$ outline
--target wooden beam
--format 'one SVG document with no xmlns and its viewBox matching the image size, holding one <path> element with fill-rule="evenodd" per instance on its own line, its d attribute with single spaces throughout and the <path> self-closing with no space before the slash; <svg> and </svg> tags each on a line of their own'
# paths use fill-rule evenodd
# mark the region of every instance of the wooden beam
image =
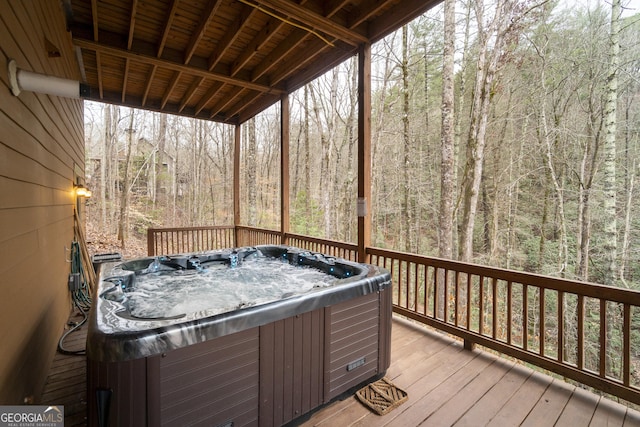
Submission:
<svg viewBox="0 0 640 427">
<path fill-rule="evenodd" d="M 358 61 L 358 196 L 359 211 L 364 203 L 364 212 L 358 212 L 358 262 L 367 262 L 366 248 L 370 246 L 371 240 L 371 156 L 371 45 L 367 43 L 359 46 Z"/>
<path fill-rule="evenodd" d="M 148 95 L 156 73 L 157 67 L 156 65 L 153 65 L 150 73 L 148 78 L 146 82 L 144 94 L 142 100 L 142 106 L 145 106 L 147 101 Z"/>
<path fill-rule="evenodd" d="M 290 123 L 289 99 L 288 95 L 283 95 L 281 99 L 281 120 L 280 124 L 281 148 L 280 171 L 281 169 L 281 190 L 280 194 L 281 200 L 281 231 L 283 240 L 282 243 L 286 244 L 285 238 L 290 229 L 290 173 L 289 169 L 290 165 L 289 161 Z"/>
<path fill-rule="evenodd" d="M 164 28 L 163 34 L 158 45 L 156 57 L 160 58 L 163 52 L 173 20 L 175 16 L 178 4 L 178 0 L 171 0 L 171 4 L 168 11 L 163 28 Z"/>
<path fill-rule="evenodd" d="M 133 41 L 133 38 L 136 18 L 137 10 L 138 0 L 134 0 L 132 4 L 131 14 L 130 18 L 129 31 L 127 47 L 130 51 Z"/>
<path fill-rule="evenodd" d="M 189 42 L 187 49 L 185 53 L 184 63 L 188 64 L 192 57 L 196 49 L 198 44 L 201 40 L 205 32 L 207 27 L 213 18 L 219 6 L 220 6 L 221 0 L 210 1 L 211 0 L 207 3 L 207 7 L 202 16 L 200 21 Z"/>
<path fill-rule="evenodd" d="M 127 85 L 128 75 L 129 74 L 130 62 L 128 58 L 125 62 L 124 72 L 123 73 L 122 94 L 122 103 L 125 103 Z"/>
<path fill-rule="evenodd" d="M 244 4 L 240 14 L 231 24 L 222 40 L 220 40 L 218 44 L 208 59 L 208 69 L 212 71 L 240 34 L 249 20 L 256 12 L 256 10 L 245 5 Z"/>
<path fill-rule="evenodd" d="M 243 51 L 243 53 L 232 63 L 230 76 L 235 76 L 246 64 L 271 38 L 278 30 L 284 26 L 282 22 L 272 18 L 267 23 Z"/>
<path fill-rule="evenodd" d="M 91 0 L 92 17 L 93 27 L 93 39 L 94 41 L 98 41 L 99 35 L 99 30 L 97 4 L 97 0 Z"/>
<path fill-rule="evenodd" d="M 202 77 L 196 77 L 195 79 L 183 97 L 180 105 L 179 110 L 181 112 L 189 102 L 193 96 L 195 92 L 200 86 L 204 80 Z"/>
<path fill-rule="evenodd" d="M 215 117 L 220 115 L 222 111 L 229 107 L 236 99 L 241 97 L 245 89 L 236 87 L 232 89 L 228 95 L 224 97 L 213 106 L 210 110 L 210 116 L 212 120 Z M 233 114 L 225 114 L 230 120 L 232 115 Z"/>
<path fill-rule="evenodd" d="M 293 2 L 285 0 L 260 0 L 259 4 L 268 7 L 284 16 L 292 18 L 312 30 L 317 30 L 333 38 L 344 40 L 345 42 L 354 46 L 368 41 L 367 37 L 355 31 L 349 29 L 325 17 L 299 5 Z"/>
<path fill-rule="evenodd" d="M 98 80 L 99 98 L 103 100 L 104 92 L 103 84 L 102 71 L 101 60 L 101 56 L 99 52 L 95 52 L 96 57 L 96 61 L 97 75 Z"/>
<path fill-rule="evenodd" d="M 368 27 L 368 34 L 371 41 L 373 43 L 381 39 L 390 33 L 400 28 L 405 24 L 411 21 L 433 7 L 440 3 L 443 0 L 429 0 L 425 1 L 404 1 L 400 2 L 371 23 Z"/>
<path fill-rule="evenodd" d="M 241 127 L 239 124 L 235 126 L 234 133 L 234 152 L 233 175 L 233 201 L 234 223 L 236 231 L 236 241 L 238 243 L 237 228 L 240 224 L 240 160 L 241 138 Z"/>
<path fill-rule="evenodd" d="M 191 65 L 184 64 L 171 60 L 159 58 L 134 50 L 130 51 L 107 43 L 100 43 L 74 36 L 73 43 L 81 48 L 91 50 L 124 59 L 130 59 L 137 62 L 150 65 L 154 65 L 174 71 L 181 72 L 214 80 L 224 83 L 252 90 L 280 95 L 285 92 L 281 89 L 263 85 L 213 72 L 206 69 Z"/>
<path fill-rule="evenodd" d="M 199 114 L 204 108 L 211 100 L 225 85 L 224 83 L 214 82 L 214 83 L 204 96 L 201 98 L 195 108 L 196 114 Z"/>
<path fill-rule="evenodd" d="M 161 109 L 164 109 L 169 99 L 171 94 L 175 88 L 179 80 L 183 73 L 179 71 L 175 73 L 166 89 L 166 90 L 161 103 Z"/>
</svg>

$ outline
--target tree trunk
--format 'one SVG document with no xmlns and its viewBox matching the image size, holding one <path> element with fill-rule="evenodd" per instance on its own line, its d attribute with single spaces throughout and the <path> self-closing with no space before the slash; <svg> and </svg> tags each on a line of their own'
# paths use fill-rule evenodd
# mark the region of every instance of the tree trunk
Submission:
<svg viewBox="0 0 640 427">
<path fill-rule="evenodd" d="M 154 207 L 158 202 L 162 203 L 163 202 L 158 200 L 160 192 L 159 190 L 162 186 L 164 179 L 164 157 L 166 142 L 167 114 L 160 114 L 159 121 L 160 119 L 158 134 L 158 138 L 156 158 L 155 169 L 155 177 L 153 197 L 153 201 Z"/>
<path fill-rule="evenodd" d="M 133 150 L 133 135 L 135 131 L 133 127 L 134 123 L 134 109 L 130 109 L 130 115 L 129 126 L 127 130 L 128 132 L 127 150 L 124 164 L 124 168 L 120 198 L 120 203 L 117 238 L 120 242 L 120 245 L 123 250 L 126 248 L 127 216 L 128 211 L 130 163 L 132 150 Z"/>
<path fill-rule="evenodd" d="M 443 84 L 442 92 L 441 163 L 441 178 L 439 224 L 439 236 L 438 245 L 439 257 L 451 259 L 453 255 L 453 217 L 455 177 L 455 159 L 454 152 L 455 148 L 454 107 L 454 65 L 455 43 L 455 0 L 444 0 L 444 23 L 443 68 L 442 74 Z"/>
<path fill-rule="evenodd" d="M 604 152 L 605 156 L 603 168 L 604 174 L 604 215 L 605 219 L 604 226 L 604 245 L 605 269 L 603 281 L 605 285 L 615 285 L 617 272 L 617 237 L 616 204 L 616 136 L 617 88 L 618 82 L 617 78 L 619 57 L 619 40 L 621 7 L 620 0 L 612 0 L 609 64 L 606 92 L 606 100 L 604 116 L 605 145 Z"/>
<path fill-rule="evenodd" d="M 409 71 L 408 34 L 407 36 L 408 28 L 406 24 L 402 28 L 402 62 L 401 66 L 402 74 L 402 103 L 403 143 L 403 184 L 402 182 L 403 194 L 401 216 L 403 219 L 402 234 L 405 239 L 404 250 L 410 252 L 416 252 L 415 243 L 415 238 L 413 228 L 415 207 L 414 190 L 411 185 L 412 179 L 411 175 L 412 155 L 413 157 L 409 121 Z"/>
<path fill-rule="evenodd" d="M 248 216 L 248 225 L 253 226 L 257 225 L 257 159 L 257 152 L 256 129 L 255 116 L 247 122 L 247 129 L 248 133 L 247 138 L 247 153 L 246 162 L 247 172 Z"/>
</svg>

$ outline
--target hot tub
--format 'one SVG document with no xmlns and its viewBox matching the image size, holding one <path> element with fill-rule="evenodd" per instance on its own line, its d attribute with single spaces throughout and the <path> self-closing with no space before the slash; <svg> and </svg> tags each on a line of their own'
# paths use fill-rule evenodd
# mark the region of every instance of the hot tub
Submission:
<svg viewBox="0 0 640 427">
<path fill-rule="evenodd" d="M 355 387 L 383 376 L 390 363 L 391 302 L 390 275 L 386 270 L 285 246 L 259 246 L 229 250 L 140 259 L 103 265 L 89 325 L 87 346 L 89 425 L 135 426 L 194 425 L 220 426 L 281 425 L 301 417 Z"/>
</svg>

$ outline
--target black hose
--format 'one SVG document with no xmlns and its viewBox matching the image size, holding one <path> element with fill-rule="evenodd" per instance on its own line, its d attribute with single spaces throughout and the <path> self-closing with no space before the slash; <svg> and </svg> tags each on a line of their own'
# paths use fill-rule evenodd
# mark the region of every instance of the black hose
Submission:
<svg viewBox="0 0 640 427">
<path fill-rule="evenodd" d="M 86 349 L 78 350 L 67 350 L 64 346 L 64 340 L 73 332 L 77 331 L 88 319 L 87 313 L 90 309 L 92 303 L 90 294 L 86 285 L 87 281 L 82 264 L 79 245 L 77 241 L 73 241 L 71 251 L 71 273 L 80 275 L 82 282 L 79 288 L 71 291 L 71 295 L 73 303 L 83 316 L 83 319 L 63 334 L 58 343 L 58 351 L 63 354 L 68 355 L 86 355 Z"/>
</svg>

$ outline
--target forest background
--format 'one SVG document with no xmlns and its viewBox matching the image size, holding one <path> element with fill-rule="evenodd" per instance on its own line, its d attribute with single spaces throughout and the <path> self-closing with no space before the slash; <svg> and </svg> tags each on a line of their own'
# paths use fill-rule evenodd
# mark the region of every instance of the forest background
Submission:
<svg viewBox="0 0 640 427">
<path fill-rule="evenodd" d="M 611 60 L 612 6 L 605 1 L 568 5 L 555 1 L 496 1 L 456 1 L 454 18 L 446 19 L 444 3 L 372 46 L 372 245 L 419 254 L 441 256 L 500 267 L 640 289 L 640 211 L 637 207 L 640 151 L 640 20 L 638 2 L 622 1 L 617 62 Z M 87 184 L 94 192 L 86 204 L 88 237 L 95 251 L 115 250 L 127 257 L 146 255 L 146 228 L 233 224 L 233 126 L 89 102 L 85 106 Z M 290 95 L 291 232 L 348 242 L 357 240 L 356 196 L 357 192 L 357 62 L 355 57 Z M 280 112 L 277 104 L 241 126 L 241 224 L 279 230 L 280 222 Z M 612 115 L 611 75 L 617 84 Z M 452 99 L 443 98 L 443 89 L 452 88 Z"/>
</svg>

